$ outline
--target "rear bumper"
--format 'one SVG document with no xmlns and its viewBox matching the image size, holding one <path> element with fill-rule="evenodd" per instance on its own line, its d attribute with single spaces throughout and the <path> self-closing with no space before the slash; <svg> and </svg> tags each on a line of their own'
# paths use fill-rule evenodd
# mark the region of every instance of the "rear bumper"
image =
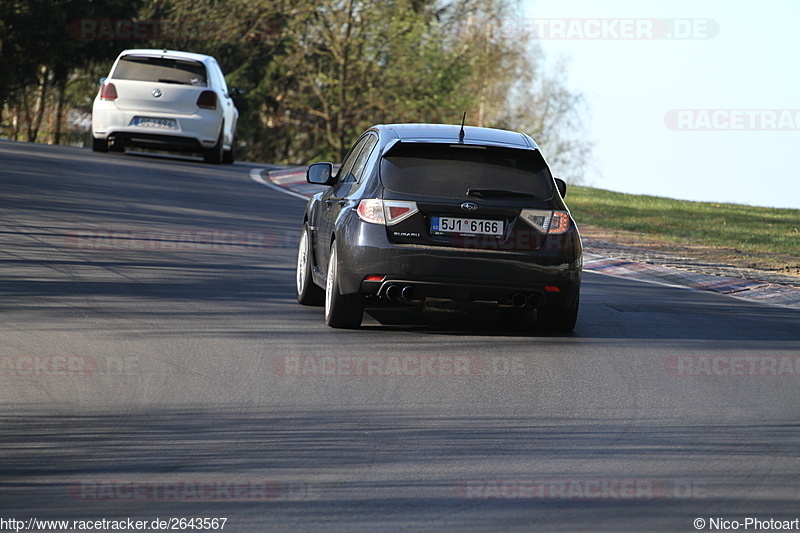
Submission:
<svg viewBox="0 0 800 533">
<path fill-rule="evenodd" d="M 578 296 L 582 271 L 582 251 L 579 233 L 574 227 L 566 234 L 547 236 L 548 242 L 541 250 L 525 252 L 467 249 L 453 247 L 402 245 L 392 243 L 388 240 L 385 227 L 366 223 L 360 223 L 349 226 L 355 228 L 351 233 L 337 237 L 340 274 L 340 290 L 343 294 L 358 293 L 374 298 L 391 299 L 390 287 L 412 287 L 413 298 L 400 298 L 408 303 L 421 302 L 428 298 L 462 301 L 491 301 L 510 306 L 520 293 L 532 300 L 541 299 L 541 305 L 571 305 Z M 366 281 L 366 276 L 377 276 L 381 281 Z"/>
<path fill-rule="evenodd" d="M 209 147 L 207 143 L 203 144 L 194 137 L 187 137 L 176 135 L 168 135 L 138 132 L 122 132 L 118 131 L 111 134 L 106 138 L 114 139 L 114 142 L 122 142 L 124 146 L 145 148 L 157 150 L 174 151 L 196 152 Z"/>
<path fill-rule="evenodd" d="M 531 284 L 524 286 L 512 286 L 483 283 L 465 283 L 448 281 L 444 282 L 421 281 L 417 279 L 391 279 L 379 283 L 364 281 L 359 292 L 369 297 L 419 306 L 428 300 L 451 300 L 457 302 L 492 302 L 502 306 L 523 309 L 555 306 L 560 307 L 574 304 L 580 284 L 562 283 L 558 286 Z"/>
<path fill-rule="evenodd" d="M 196 114 L 187 115 L 152 112 L 136 112 L 119 110 L 113 102 L 96 101 L 93 108 L 92 123 L 92 133 L 95 138 L 120 140 L 129 145 L 168 150 L 198 150 L 214 147 L 217 143 L 223 118 L 220 112 L 209 110 L 200 110 Z M 132 119 L 137 116 L 175 120 L 177 129 L 167 129 L 137 126 L 131 126 Z"/>
</svg>

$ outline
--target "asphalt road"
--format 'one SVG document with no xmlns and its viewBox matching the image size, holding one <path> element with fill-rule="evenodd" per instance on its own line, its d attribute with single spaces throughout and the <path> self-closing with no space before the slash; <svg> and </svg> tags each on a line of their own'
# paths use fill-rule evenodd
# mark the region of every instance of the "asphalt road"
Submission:
<svg viewBox="0 0 800 533">
<path fill-rule="evenodd" d="M 694 519 L 704 518 L 706 531 L 718 520 L 793 520 L 800 515 L 800 312 L 706 293 L 585 273 L 580 319 L 573 335 L 552 336 L 510 328 L 494 318 L 434 313 L 417 326 L 369 316 L 360 331 L 336 331 L 324 326 L 321 309 L 300 307 L 293 298 L 294 255 L 303 202 L 252 181 L 253 165 L 209 166 L 190 158 L 137 154 L 93 154 L 91 150 L 0 142 L 0 518 L 79 520 L 226 518 L 226 531 L 695 531 Z"/>
</svg>

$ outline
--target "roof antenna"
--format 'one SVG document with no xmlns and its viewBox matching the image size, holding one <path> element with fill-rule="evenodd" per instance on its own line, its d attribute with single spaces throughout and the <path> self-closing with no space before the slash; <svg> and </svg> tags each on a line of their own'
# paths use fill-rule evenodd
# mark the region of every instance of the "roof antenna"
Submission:
<svg viewBox="0 0 800 533">
<path fill-rule="evenodd" d="M 465 134 L 464 127 L 466 115 L 466 111 L 464 111 L 462 119 L 461 128 L 459 134 L 459 144 L 463 144 L 464 142 L 464 138 Z"/>
</svg>

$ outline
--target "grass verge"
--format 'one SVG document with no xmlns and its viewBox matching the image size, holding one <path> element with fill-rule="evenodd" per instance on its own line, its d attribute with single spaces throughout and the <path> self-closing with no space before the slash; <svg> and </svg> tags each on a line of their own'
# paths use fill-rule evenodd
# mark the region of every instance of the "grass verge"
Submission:
<svg viewBox="0 0 800 533">
<path fill-rule="evenodd" d="M 570 186 L 566 200 L 578 225 L 586 224 L 598 227 L 640 233 L 679 243 L 692 243 L 756 253 L 773 253 L 787 256 L 800 257 L 800 210 L 757 207 L 735 204 L 684 201 L 651 196 L 626 194 L 586 187 Z"/>
</svg>

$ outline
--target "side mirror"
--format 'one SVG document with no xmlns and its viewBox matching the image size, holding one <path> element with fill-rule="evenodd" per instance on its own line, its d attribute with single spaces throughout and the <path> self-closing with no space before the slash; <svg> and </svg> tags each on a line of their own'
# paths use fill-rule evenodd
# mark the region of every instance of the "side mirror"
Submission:
<svg viewBox="0 0 800 533">
<path fill-rule="evenodd" d="M 327 163 L 316 163 L 309 166 L 307 170 L 306 178 L 308 183 L 319 185 L 331 185 L 334 183 L 333 172 L 333 164 L 325 162 Z"/>
<path fill-rule="evenodd" d="M 101 86 L 106 82 L 108 78 L 107 77 L 103 77 L 99 79 L 98 85 Z"/>
<path fill-rule="evenodd" d="M 567 189 L 567 185 L 565 181 L 559 178 L 554 178 L 557 188 L 562 198 L 566 196 Z"/>
</svg>

